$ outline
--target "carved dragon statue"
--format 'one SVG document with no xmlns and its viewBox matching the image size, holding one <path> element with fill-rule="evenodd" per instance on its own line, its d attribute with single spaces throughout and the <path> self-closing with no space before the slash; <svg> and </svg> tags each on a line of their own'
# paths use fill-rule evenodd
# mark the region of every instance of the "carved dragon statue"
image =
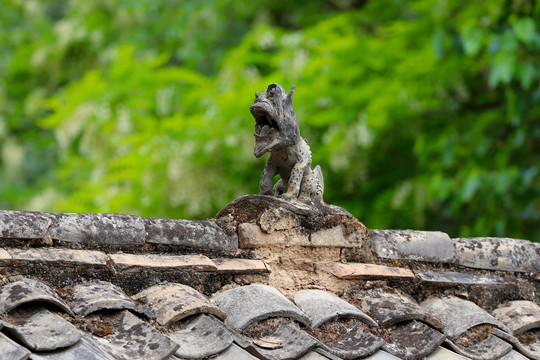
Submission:
<svg viewBox="0 0 540 360">
<path fill-rule="evenodd" d="M 306 140 L 301 137 L 297 120 L 292 103 L 295 88 L 294 84 L 288 94 L 279 84 L 269 84 L 264 93 L 256 93 L 254 103 L 249 109 L 256 121 L 255 130 L 254 156 L 258 159 L 267 152 L 271 153 L 267 161 L 260 180 L 260 195 L 273 195 L 288 200 L 297 200 L 301 202 L 317 201 L 322 203 L 324 188 L 322 170 L 318 165 L 312 170 L 312 154 Z M 281 178 L 272 189 L 273 179 L 278 173 Z"/>
</svg>

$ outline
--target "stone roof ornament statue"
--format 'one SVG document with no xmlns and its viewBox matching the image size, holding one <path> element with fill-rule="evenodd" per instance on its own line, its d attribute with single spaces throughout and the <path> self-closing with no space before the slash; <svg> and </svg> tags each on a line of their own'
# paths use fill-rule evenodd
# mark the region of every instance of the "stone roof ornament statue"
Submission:
<svg viewBox="0 0 540 360">
<path fill-rule="evenodd" d="M 292 103 L 295 88 L 294 84 L 288 94 L 279 84 L 273 83 L 268 86 L 264 93 L 256 93 L 254 104 L 249 109 L 256 121 L 254 155 L 259 158 L 269 151 L 270 155 L 267 161 L 260 180 L 260 195 L 272 195 L 286 200 L 293 201 L 297 200 L 303 203 L 316 202 L 323 202 L 323 196 L 324 188 L 322 171 L 319 165 L 312 169 L 312 154 L 306 140 L 301 137 L 297 120 Z M 281 178 L 272 189 L 273 179 L 278 173 Z"/>
</svg>

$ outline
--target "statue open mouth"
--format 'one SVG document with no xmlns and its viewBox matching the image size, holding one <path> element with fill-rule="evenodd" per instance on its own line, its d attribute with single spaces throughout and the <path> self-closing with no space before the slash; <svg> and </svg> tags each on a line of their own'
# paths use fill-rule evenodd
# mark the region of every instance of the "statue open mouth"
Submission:
<svg viewBox="0 0 540 360">
<path fill-rule="evenodd" d="M 256 121 L 255 132 L 255 137 L 263 137 L 267 135 L 273 129 L 278 129 L 278 125 L 273 119 L 271 115 L 262 107 L 256 106 L 252 106 L 251 111 Z"/>
<path fill-rule="evenodd" d="M 260 102 L 252 105 L 249 109 L 256 121 L 254 137 L 255 135 L 255 140 L 254 155 L 258 158 L 265 154 L 267 152 L 272 150 L 280 141 L 280 130 L 278 124 L 272 115 L 272 110 L 270 105 L 265 102 Z"/>
</svg>

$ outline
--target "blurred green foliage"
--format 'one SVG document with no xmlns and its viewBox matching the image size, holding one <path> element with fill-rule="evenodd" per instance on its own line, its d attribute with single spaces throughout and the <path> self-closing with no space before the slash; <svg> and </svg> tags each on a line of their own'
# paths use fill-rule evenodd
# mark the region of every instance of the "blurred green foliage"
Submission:
<svg viewBox="0 0 540 360">
<path fill-rule="evenodd" d="M 325 201 L 347 208 L 370 228 L 415 228 L 447 231 L 453 236 L 509 236 L 540 240 L 540 3 L 530 0 L 456 1 L 368 1 L 352 0 L 251 2 L 247 1 L 99 0 L 78 1 L 32 0 L 4 0 L 0 12 L 0 208 L 46 211 L 115 212 L 178 218 L 208 218 L 239 195 L 258 192 L 258 180 L 264 164 L 252 156 L 254 121 L 248 111 L 256 90 L 262 92 L 269 83 L 278 82 L 287 88 L 296 83 L 295 106 L 302 133 L 312 146 L 314 164 L 321 164 L 325 177 Z"/>
</svg>

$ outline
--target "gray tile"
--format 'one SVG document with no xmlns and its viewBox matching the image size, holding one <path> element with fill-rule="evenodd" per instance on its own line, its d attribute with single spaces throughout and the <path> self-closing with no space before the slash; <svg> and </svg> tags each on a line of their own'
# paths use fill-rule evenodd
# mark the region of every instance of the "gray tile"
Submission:
<svg viewBox="0 0 540 360">
<path fill-rule="evenodd" d="M 510 344 L 493 335 L 496 329 L 484 340 L 467 347 L 465 346 L 457 345 L 454 341 L 467 331 L 478 325 L 487 324 L 493 325 L 504 331 L 509 332 L 507 327 L 478 306 L 472 302 L 454 297 L 447 297 L 440 299 L 436 298 L 428 299 L 420 304 L 438 315 L 445 325 L 444 332 L 448 338 L 447 343 L 457 353 L 476 360 L 495 360 L 508 353 L 513 348 Z"/>
<path fill-rule="evenodd" d="M 14 342 L 6 336 L 0 332 L 0 359 L 11 360 L 23 360 L 28 358 L 30 354 L 30 351 Z"/>
<path fill-rule="evenodd" d="M 314 352 L 322 356 L 327 359 L 332 360 L 342 360 L 341 358 L 331 353 L 326 350 L 321 348 L 322 347 L 317 347 L 311 352 Z"/>
<path fill-rule="evenodd" d="M 343 300 L 331 293 L 326 291 L 309 289 L 311 290 L 301 290 L 295 294 L 294 301 L 297 305 L 311 320 L 311 327 L 316 328 L 328 321 L 337 318 L 354 318 L 359 319 L 372 326 L 378 326 L 374 320 L 354 306 Z"/>
<path fill-rule="evenodd" d="M 527 340 L 525 343 L 521 343 L 519 339 L 509 334 L 498 329 L 493 329 L 492 334 L 504 340 L 513 345 L 514 348 L 522 354 L 531 359 L 540 360 L 540 341 L 537 340 L 540 338 L 540 330 L 537 329 L 530 331 L 530 334 L 524 333 L 523 334 Z"/>
<path fill-rule="evenodd" d="M 81 340 L 73 346 L 68 348 L 46 353 L 35 353 L 30 356 L 30 359 L 35 360 L 119 360 L 109 353 L 108 349 L 98 342 L 98 338 L 87 334 L 83 334 Z"/>
<path fill-rule="evenodd" d="M 58 294 L 49 287 L 41 282 L 33 279 L 26 278 L 21 280 L 7 284 L 0 289 L 0 314 L 7 312 L 23 304 L 36 301 L 42 301 L 51 303 L 57 306 L 63 310 L 73 315 L 72 311 L 62 298 L 60 298 Z"/>
<path fill-rule="evenodd" d="M 211 221 L 184 220 L 149 218 L 143 218 L 146 231 L 146 242 L 152 243 L 177 245 L 190 248 L 221 251 L 235 254 L 238 248 L 238 241 L 236 237 L 228 236 L 221 228 Z"/>
<path fill-rule="evenodd" d="M 186 319 L 184 324 L 181 325 L 181 329 L 167 334 L 173 341 L 179 345 L 178 349 L 176 350 L 175 355 L 181 358 L 192 359 L 202 359 L 222 352 L 228 348 L 234 340 L 225 325 L 219 320 L 212 316 L 201 314 L 193 317 L 188 320 Z"/>
<path fill-rule="evenodd" d="M 217 301 L 220 308 L 227 313 L 226 325 L 235 330 L 241 332 L 252 323 L 272 317 L 288 317 L 304 324 L 309 324 L 309 318 L 289 300 L 275 288 L 267 285 L 248 285 L 227 290 L 214 296 L 213 299 Z"/>
<path fill-rule="evenodd" d="M 95 281 L 91 282 L 87 282 L 76 285 L 72 288 L 73 295 L 71 303 L 74 312 L 83 317 L 95 311 L 107 309 L 128 309 L 152 318 L 153 316 L 149 309 L 144 307 L 125 294 L 120 288 L 108 282 L 100 281 Z"/>
<path fill-rule="evenodd" d="M 443 334 L 424 323 L 416 321 L 409 321 L 387 330 L 387 334 L 392 340 L 386 343 L 382 348 L 389 353 L 399 358 L 409 360 L 423 358 L 431 354 L 442 344 L 445 339 Z"/>
<path fill-rule="evenodd" d="M 473 360 L 497 360 L 511 351 L 512 347 L 509 343 L 493 335 L 489 335 L 488 338 L 474 345 L 467 347 L 456 345 L 452 340 L 447 340 L 448 345 L 456 352 Z"/>
<path fill-rule="evenodd" d="M 361 307 L 363 311 L 370 314 L 377 321 L 380 326 L 387 327 L 404 321 L 413 320 L 419 320 L 428 323 L 437 329 L 441 329 L 445 326 L 438 318 L 433 316 L 430 312 L 418 305 L 412 298 L 407 295 L 394 292 L 385 292 L 381 290 L 367 292 L 358 298 L 361 302 Z"/>
<path fill-rule="evenodd" d="M 217 266 L 208 257 L 201 255 L 174 255 L 152 254 L 133 254 L 122 253 L 118 254 L 108 254 L 114 265 L 115 269 L 127 273 L 154 271 L 173 272 L 180 270 L 189 270 L 203 272 L 218 271 Z"/>
<path fill-rule="evenodd" d="M 505 304 L 494 310 L 492 314 L 495 318 L 505 324 L 511 330 L 513 335 L 519 335 L 529 330 L 540 327 L 540 306 L 530 301 L 520 300 L 522 301 L 512 301 Z"/>
<path fill-rule="evenodd" d="M 513 350 L 498 360 L 527 360 L 528 358 L 521 354 L 516 351 Z"/>
<path fill-rule="evenodd" d="M 437 350 L 427 357 L 426 356 L 426 360 L 467 360 L 469 359 L 465 357 L 445 348 L 441 347 L 440 346 Z"/>
<path fill-rule="evenodd" d="M 313 335 L 320 341 L 319 347 L 336 356 L 343 359 L 353 359 L 362 358 L 372 354 L 381 348 L 385 344 L 384 340 L 374 335 L 368 330 L 365 329 L 365 324 L 356 319 L 349 319 L 345 321 L 328 322 L 323 326 L 328 332 L 323 332 L 321 337 L 316 331 Z M 329 331 L 331 334 L 332 341 L 328 341 L 328 333 Z"/>
<path fill-rule="evenodd" d="M 173 342 L 166 336 L 131 313 L 127 310 L 124 310 L 122 316 L 120 323 L 118 327 L 114 333 L 106 338 L 98 338 L 97 340 L 109 354 L 113 354 L 113 357 L 119 360 L 158 360 L 165 359 L 172 355 L 179 346 Z"/>
<path fill-rule="evenodd" d="M 401 230 L 373 230 L 367 245 L 380 256 L 378 257 L 441 263 L 453 263 L 455 260 L 456 249 L 454 243 L 446 233 L 427 231 Z"/>
<path fill-rule="evenodd" d="M 100 244 L 121 245 L 141 245 L 145 243 L 145 231 L 143 221 L 139 216 L 118 214 L 91 214 L 60 213 L 56 214 L 49 214 L 53 221 L 48 231 L 52 238 L 68 242 L 74 242 Z"/>
<path fill-rule="evenodd" d="M 212 314 L 223 320 L 226 316 L 225 312 L 203 295 L 194 289 L 186 285 L 174 283 L 166 283 L 148 288 L 135 295 L 134 299 L 143 303 L 150 308 L 159 324 L 167 326 L 188 316 L 203 313 Z"/>
<path fill-rule="evenodd" d="M 432 298 L 424 301 L 420 305 L 428 310 L 432 313 L 437 315 L 445 325 L 444 330 L 445 335 L 451 340 L 455 340 L 466 331 L 477 325 L 486 324 L 490 324 L 496 326 L 505 331 L 510 332 L 508 328 L 502 323 L 489 314 L 477 305 L 470 301 L 451 296 L 443 298 Z"/>
<path fill-rule="evenodd" d="M 321 355 L 321 354 L 315 351 L 311 351 L 309 352 L 298 359 L 299 360 L 328 360 L 329 358 L 325 356 Z"/>
<path fill-rule="evenodd" d="M 41 239 L 46 235 L 49 227 L 52 223 L 52 219 L 45 213 L 26 211 L 20 211 L 0 210 L 0 238 L 29 239 Z"/>
<path fill-rule="evenodd" d="M 387 352 L 380 350 L 374 354 L 370 356 L 365 358 L 364 360 L 400 360 L 400 359 L 392 355 Z"/>
<path fill-rule="evenodd" d="M 105 267 L 109 258 L 107 255 L 100 251 L 78 250 L 59 248 L 31 248 L 26 250 L 20 249 L 8 249 L 9 254 L 11 255 L 13 259 L 26 262 L 27 261 L 38 263 L 52 263 L 56 266 L 56 263 L 62 263 L 66 265 L 99 266 Z"/>
<path fill-rule="evenodd" d="M 277 339 L 282 341 L 282 346 L 275 349 L 266 349 L 252 343 L 246 350 L 260 358 L 276 360 L 279 359 L 297 359 L 311 350 L 317 345 L 317 341 L 306 333 L 290 323 L 282 322 L 271 337 L 273 339 Z"/>
<path fill-rule="evenodd" d="M 61 348 L 69 347 L 77 343 L 81 339 L 82 333 L 73 325 L 59 316 L 45 309 L 35 308 L 28 313 L 29 317 L 15 324 L 5 323 L 5 327 L 12 336 L 33 351 L 52 351 Z"/>
<path fill-rule="evenodd" d="M 505 286 L 508 284 L 508 280 L 496 276 L 484 274 L 472 274 L 448 271 L 449 272 L 437 272 L 430 270 L 418 270 L 414 272 L 424 284 L 440 286 L 442 287 L 447 286 L 469 285 L 492 286 Z"/>
<path fill-rule="evenodd" d="M 456 246 L 456 263 L 465 266 L 475 268 L 497 270 L 523 272 L 540 272 L 540 263 L 539 248 L 534 244 L 526 240 L 520 240 L 508 238 L 460 238 L 454 239 Z"/>
<path fill-rule="evenodd" d="M 213 360 L 256 360 L 257 358 L 247 352 L 237 345 L 233 343 L 227 350 L 218 355 L 213 358 Z"/>
</svg>

